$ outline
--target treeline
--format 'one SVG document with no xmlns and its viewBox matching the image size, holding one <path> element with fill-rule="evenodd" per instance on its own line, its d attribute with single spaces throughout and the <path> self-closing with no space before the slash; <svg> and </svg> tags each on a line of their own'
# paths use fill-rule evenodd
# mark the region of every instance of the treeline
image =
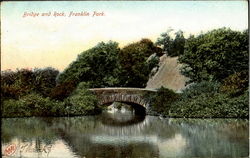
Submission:
<svg viewBox="0 0 250 158">
<path fill-rule="evenodd" d="M 2 71 L 1 74 L 1 97 L 3 100 L 10 99 L 19 99 L 19 98 L 32 92 L 38 93 L 45 97 L 51 96 L 51 92 L 52 90 L 56 85 L 56 77 L 58 76 L 59 72 L 59 71 L 53 68 L 49 67 L 48 68 L 42 69 L 33 69 L 35 70 L 29 69 L 18 69 L 15 71 L 8 70 L 6 71 Z"/>
<path fill-rule="evenodd" d="M 166 116 L 181 117 L 248 117 L 248 77 L 249 79 L 248 68 L 249 57 L 248 50 L 248 30 L 242 32 L 238 31 L 234 31 L 226 28 L 221 28 L 197 35 L 185 38 L 182 31 L 178 31 L 171 37 L 171 29 L 162 34 L 155 43 L 148 39 L 143 39 L 120 48 L 117 42 L 110 41 L 106 43 L 102 42 L 98 44 L 94 47 L 79 54 L 76 60 L 74 61 L 61 73 L 53 68 L 37 69 L 32 70 L 22 69 L 15 71 L 5 71 L 1 72 L 1 94 L 2 116 L 6 117 L 27 116 L 58 116 L 73 115 L 92 114 L 99 113 L 102 109 L 97 104 L 97 97 L 86 89 L 88 88 L 101 87 L 145 87 L 150 76 L 154 75 L 152 69 L 158 66 L 160 56 L 164 54 L 171 57 L 178 57 L 179 62 L 183 65 L 181 72 L 190 79 L 188 87 L 181 94 L 177 94 L 172 91 L 165 88 L 160 89 L 154 96 L 145 95 L 151 103 L 151 107 L 152 113 L 158 113 Z"/>
<path fill-rule="evenodd" d="M 101 108 L 97 105 L 97 99 L 94 94 L 87 90 L 88 85 L 84 84 L 79 84 L 77 88 L 72 92 L 70 96 L 61 100 L 55 99 L 55 97 L 58 93 L 58 85 L 56 81 L 59 74 L 59 71 L 53 68 L 50 67 L 42 69 L 22 69 L 14 71 L 9 71 L 11 70 L 1 72 L 1 111 L 2 117 L 13 117 L 36 116 L 70 116 L 91 114 L 95 114 L 101 112 Z M 61 93 L 68 93 L 66 91 Z"/>
<path fill-rule="evenodd" d="M 59 75 L 58 80 L 59 83 L 74 81 L 76 85 L 81 82 L 86 82 L 90 83 L 91 87 L 112 87 L 116 86 L 123 87 L 145 87 L 148 80 L 149 75 L 152 69 L 157 66 L 159 58 L 162 54 L 162 49 L 156 46 L 153 42 L 148 39 L 142 39 L 141 41 L 130 44 L 121 49 L 118 47 L 118 43 L 111 41 L 107 43 L 101 42 L 96 46 L 78 55 L 77 59 L 73 62 Z"/>
<path fill-rule="evenodd" d="M 163 34 L 158 40 L 158 44 L 160 44 L 169 56 L 178 56 L 179 63 L 183 64 L 181 71 L 183 75 L 184 75 L 190 79 L 187 84 L 189 83 L 188 87 L 179 94 L 177 94 L 172 91 L 162 87 L 157 94 L 151 96 L 147 94 L 145 97 L 151 102 L 151 109 L 153 113 L 171 117 L 229 117 L 248 118 L 249 112 L 249 48 L 248 29 L 242 32 L 224 28 L 223 28 L 210 31 L 206 33 L 202 33 L 197 36 L 191 35 L 189 38 L 185 39 L 181 31 L 177 32 L 175 39 L 170 38 L 169 31 Z M 179 40 L 182 43 L 177 48 L 174 43 L 178 43 Z"/>
<path fill-rule="evenodd" d="M 121 49 L 118 47 L 118 43 L 110 41 L 106 43 L 102 42 L 98 44 L 94 47 L 79 54 L 75 62 L 74 61 L 61 73 L 53 68 L 37 69 L 32 70 L 22 69 L 15 71 L 5 71 L 1 72 L 1 94 L 2 116 L 6 117 L 29 116 L 57 116 L 74 115 L 93 114 L 98 113 L 103 109 L 97 105 L 97 99 L 92 93 L 87 90 L 88 88 L 101 87 L 123 86 L 126 87 L 145 87 L 152 69 L 157 66 L 159 58 L 161 54 L 161 48 L 157 47 L 153 42 L 148 39 L 142 39 L 141 41 L 130 44 Z"/>
</svg>

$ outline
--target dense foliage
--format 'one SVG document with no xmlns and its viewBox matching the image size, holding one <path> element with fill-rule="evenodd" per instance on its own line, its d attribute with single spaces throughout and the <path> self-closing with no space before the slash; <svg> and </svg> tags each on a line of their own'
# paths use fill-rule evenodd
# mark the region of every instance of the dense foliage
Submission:
<svg viewBox="0 0 250 158">
<path fill-rule="evenodd" d="M 26 69 L 22 69 L 15 71 L 2 71 L 1 74 L 1 98 L 4 99 L 12 98 L 17 99 L 22 96 L 23 96 L 32 92 L 36 92 L 41 94 L 41 95 L 46 97 L 49 96 L 50 92 L 54 87 L 56 84 L 56 78 L 59 72 L 59 71 L 53 68 L 49 67 L 48 68 L 42 69 L 36 69 L 32 70 Z"/>
<path fill-rule="evenodd" d="M 190 85 L 184 90 L 183 90 L 181 94 L 181 98 L 182 100 L 191 99 L 202 94 L 204 94 L 210 96 L 216 93 L 219 93 L 220 83 L 216 82 L 215 82 L 201 81 L 203 82 L 195 83 L 194 83 Z"/>
<path fill-rule="evenodd" d="M 167 32 L 163 33 L 156 43 L 157 45 L 161 46 L 168 56 L 178 56 L 180 61 L 183 65 L 182 72 L 185 76 L 190 78 L 189 83 L 195 83 L 205 81 L 212 81 L 224 83 L 221 89 L 224 92 L 229 91 L 232 93 L 238 93 L 239 90 L 241 95 L 248 87 L 248 77 L 249 79 L 248 70 L 249 55 L 248 52 L 248 29 L 242 32 L 238 31 L 234 31 L 228 28 L 221 28 L 212 30 L 206 33 L 201 33 L 196 36 L 191 35 L 188 39 L 185 39 L 182 31 L 175 32 L 175 40 L 171 35 L 172 29 L 167 30 Z M 177 45 L 180 49 L 174 49 Z"/>
<path fill-rule="evenodd" d="M 249 54 L 248 53 L 248 31 L 241 32 L 237 31 L 233 31 L 225 28 L 221 28 L 210 31 L 204 34 L 201 34 L 196 37 L 192 36 L 186 41 L 184 54 L 179 57 L 180 63 L 184 64 L 182 71 L 184 75 L 190 78 L 190 82 L 200 82 L 204 80 L 207 81 L 221 81 L 231 75 L 237 72 L 248 71 Z"/>
<path fill-rule="evenodd" d="M 61 101 L 68 97 L 75 89 L 77 85 L 76 81 L 70 80 L 66 80 L 68 81 L 65 81 L 56 85 L 51 91 L 50 96 L 52 99 L 61 100 Z"/>
<path fill-rule="evenodd" d="M 235 118 L 248 118 L 249 114 L 248 115 L 249 107 L 249 92 L 245 90 L 244 94 L 237 97 L 232 97 L 227 94 L 219 92 L 219 88 L 220 88 L 219 84 L 214 84 L 210 82 L 203 82 L 201 83 L 197 83 L 183 91 L 181 95 L 180 99 L 171 105 L 171 109 L 169 111 L 165 111 L 164 115 L 172 117 L 206 117 Z"/>
<path fill-rule="evenodd" d="M 105 43 L 102 42 L 90 49 L 79 54 L 76 60 L 77 61 L 72 62 L 59 76 L 58 78 L 58 82 L 60 83 L 68 81 L 73 81 L 77 83 L 76 85 L 81 82 L 91 82 L 91 87 L 98 87 L 113 86 L 117 85 L 118 82 L 117 77 L 117 69 L 119 68 L 118 63 L 118 54 L 120 50 L 119 46 L 118 48 L 118 43 L 109 41 L 111 42 Z"/>
<path fill-rule="evenodd" d="M 153 94 L 148 94 L 144 96 L 149 101 L 150 105 L 150 114 L 161 115 L 168 117 L 180 117 L 203 118 L 248 118 L 249 114 L 248 115 L 249 107 L 249 92 L 245 90 L 244 94 L 236 97 L 232 97 L 225 93 L 220 92 L 220 83 L 207 82 L 203 81 L 204 82 L 194 84 L 190 86 L 186 89 L 180 94 L 176 94 L 172 91 L 165 88 L 159 89 L 157 93 Z"/>
<path fill-rule="evenodd" d="M 186 76 L 190 78 L 189 83 L 193 83 L 186 89 L 185 89 L 181 95 L 179 100 L 172 104 L 170 110 L 165 110 L 164 115 L 174 117 L 234 117 L 247 118 L 249 109 L 249 95 L 248 90 L 249 86 L 248 61 L 249 63 L 248 44 L 248 30 L 241 32 L 232 30 L 225 28 L 217 29 L 195 36 L 191 36 L 186 40 L 184 52 L 183 54 L 179 56 L 179 62 L 183 64 L 182 73 Z"/>
<path fill-rule="evenodd" d="M 70 113 L 69 114 L 77 115 L 90 114 L 95 114 L 101 112 L 101 107 L 99 107 L 97 98 L 96 97 L 92 92 L 86 89 L 89 85 L 84 82 L 81 82 L 76 89 L 68 99 L 68 100 L 71 105 L 71 106 L 67 107 L 70 109 L 68 109 Z"/>
<path fill-rule="evenodd" d="M 144 87 L 149 77 L 151 70 L 156 66 L 157 66 L 161 49 L 157 47 L 148 39 L 144 39 L 139 42 L 127 45 L 122 50 L 118 47 L 118 43 L 111 41 L 107 43 L 102 42 L 90 49 L 79 54 L 76 60 L 69 65 L 63 72 L 59 74 L 59 71 L 52 68 L 38 69 L 31 70 L 27 69 L 23 69 L 15 71 L 7 71 L 1 72 L 1 100 L 4 117 L 35 116 L 51 116 L 55 115 L 59 116 L 66 115 L 70 115 L 91 114 L 100 112 L 102 110 L 97 105 L 97 100 L 94 95 L 87 90 L 83 85 L 88 85 L 87 88 L 98 87 L 126 86 L 139 87 Z"/>
<path fill-rule="evenodd" d="M 75 83 L 70 81 L 62 84 L 56 85 L 56 76 L 58 75 L 58 71 L 52 68 L 46 68 L 44 69 L 35 69 L 33 70 L 23 69 L 15 71 L 6 71 L 2 72 L 1 77 L 1 109 L 3 117 L 13 117 L 36 116 L 65 116 L 85 114 L 93 114 L 93 111 L 98 112 L 97 104 L 97 100 L 95 96 L 88 91 L 82 86 L 87 84 L 80 84 L 82 90 L 76 89 L 78 90 L 74 91 L 75 87 Z M 73 95 L 68 99 L 64 99 L 70 96 L 73 90 Z M 84 106 L 80 103 L 83 103 L 87 106 Z"/>
<path fill-rule="evenodd" d="M 8 117 L 41 116 L 71 116 L 91 114 L 95 114 L 101 112 L 101 108 L 99 106 L 98 108 L 97 99 L 94 94 L 93 94 L 89 91 L 86 89 L 81 87 L 76 89 L 71 96 L 63 101 L 53 100 L 47 97 L 46 98 L 39 94 L 35 93 L 31 93 L 27 95 L 23 96 L 17 100 L 15 99 L 8 99 L 3 101 L 2 108 L 2 116 L 4 117 Z"/>
<path fill-rule="evenodd" d="M 121 68 L 119 78 L 120 82 L 120 86 L 127 87 L 146 87 L 146 84 L 149 78 L 150 73 L 152 69 L 158 65 L 159 59 L 157 55 L 161 54 L 161 49 L 155 46 L 152 41 L 151 41 L 147 39 L 143 39 L 139 42 L 133 43 L 126 46 L 120 51 L 119 56 L 119 63 Z M 151 56 L 150 60 L 147 59 Z"/>
<path fill-rule="evenodd" d="M 161 53 L 161 49 L 155 46 L 152 41 L 147 39 L 143 39 L 139 42 L 133 43 L 126 46 L 122 49 L 118 48 L 118 43 L 114 42 L 103 43 L 103 42 L 88 50 L 81 53 L 75 61 L 71 63 L 67 69 L 59 75 L 58 80 L 59 84 L 67 83 L 71 81 L 75 81 L 75 86 L 81 82 L 89 82 L 92 87 L 112 87 L 116 86 L 135 87 L 145 87 L 152 69 L 157 66 L 160 53 Z M 154 54 L 154 56 L 149 61 L 148 58 Z"/>
<path fill-rule="evenodd" d="M 177 94 L 172 90 L 162 87 L 157 90 L 157 93 L 147 92 L 149 93 L 144 94 L 144 96 L 143 96 L 147 101 L 149 104 L 150 105 L 148 110 L 150 114 L 163 113 L 166 111 L 169 111 L 170 109 L 171 104 L 176 101 L 179 97 L 179 95 Z"/>
<path fill-rule="evenodd" d="M 63 102 L 59 102 L 54 100 L 49 100 L 51 99 L 43 97 L 40 95 L 35 93 L 31 93 L 31 94 L 26 95 L 17 100 L 13 99 L 4 100 L 2 106 L 2 116 L 5 117 L 15 117 L 34 116 L 54 116 L 62 114 L 63 109 L 64 110 L 63 106 L 64 107 Z"/>
</svg>

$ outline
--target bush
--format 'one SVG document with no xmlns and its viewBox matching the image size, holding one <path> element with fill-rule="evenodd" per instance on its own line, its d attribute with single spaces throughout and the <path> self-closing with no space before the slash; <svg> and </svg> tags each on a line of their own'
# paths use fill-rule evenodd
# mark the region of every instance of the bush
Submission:
<svg viewBox="0 0 250 158">
<path fill-rule="evenodd" d="M 213 95 L 214 93 L 218 93 L 219 91 L 219 89 L 220 83 L 214 82 L 203 81 L 199 83 L 194 83 L 189 86 L 184 90 L 183 91 L 181 95 L 182 100 L 183 99 L 194 98 L 194 97 L 202 94 Z"/>
<path fill-rule="evenodd" d="M 177 117 L 200 118 L 248 118 L 249 104 L 249 93 L 250 92 L 246 91 L 241 95 L 237 97 L 233 97 L 225 93 L 222 93 L 219 91 L 220 85 L 219 83 L 215 83 L 205 81 L 197 83 L 191 85 L 187 88 L 179 95 L 175 93 L 171 90 L 164 88 L 160 88 L 157 93 L 146 93 L 145 98 L 150 103 L 150 107 L 149 112 L 153 111 L 152 114 L 159 114 L 170 117 Z"/>
<path fill-rule="evenodd" d="M 165 113 L 163 112 L 169 111 L 171 104 L 178 99 L 179 95 L 177 94 L 173 91 L 169 89 L 162 87 L 158 89 L 157 93 L 146 93 L 144 96 L 144 98 L 148 101 L 150 105 L 149 109 L 150 109 L 149 111 L 160 113 Z"/>
<path fill-rule="evenodd" d="M 172 104 L 170 109 L 170 113 L 165 113 L 167 112 L 163 113 L 171 117 L 205 117 L 226 118 L 248 118 L 249 103 L 248 96 L 248 92 L 245 92 L 244 95 L 237 97 L 232 98 L 226 94 L 220 93 L 215 93 L 214 95 L 210 95 L 204 94 L 198 95 L 191 98 L 182 99 Z"/>
<path fill-rule="evenodd" d="M 1 97 L 3 100 L 10 99 L 17 99 L 22 96 L 26 94 L 27 93 L 29 89 L 19 86 L 21 85 L 15 84 L 10 85 L 6 84 L 1 84 Z"/>
<path fill-rule="evenodd" d="M 10 100 L 4 100 L 2 106 L 2 117 L 18 117 L 31 116 L 31 114 L 29 110 L 27 109 L 25 105 L 22 101 L 13 99 L 8 99 Z"/>
<path fill-rule="evenodd" d="M 71 115 L 78 115 L 91 114 L 95 114 L 101 112 L 101 108 L 98 105 L 98 100 L 94 94 L 90 91 L 86 89 L 86 86 L 88 86 L 88 84 L 84 82 L 83 82 L 79 84 L 77 88 L 68 99 L 68 101 L 71 105 L 68 108 L 70 116 Z"/>
<path fill-rule="evenodd" d="M 234 98 L 230 99 L 229 98 L 228 106 L 231 108 L 225 108 L 226 111 L 228 115 L 228 117 L 232 117 L 247 118 L 249 117 L 249 91 L 245 91 L 244 94 Z"/>
<path fill-rule="evenodd" d="M 53 100 L 48 99 L 50 98 L 45 98 L 40 95 L 35 93 L 31 93 L 22 97 L 18 100 L 11 99 L 3 101 L 2 112 L 2 116 L 5 117 L 16 117 L 35 116 L 54 116 L 60 114 L 64 114 L 64 105 L 62 102 L 58 102 Z"/>
<path fill-rule="evenodd" d="M 73 92 L 71 96 L 63 101 L 53 100 L 52 100 L 48 97 L 44 98 L 41 94 L 33 93 L 29 94 L 22 97 L 17 100 L 13 99 L 5 100 L 0 100 L 3 102 L 2 111 L 2 116 L 5 117 L 15 117 L 38 116 L 71 116 L 78 115 L 95 114 L 101 112 L 101 108 L 98 105 L 98 101 L 95 95 L 90 91 L 85 88 L 89 87 L 89 83 L 84 82 L 79 84 L 77 89 Z"/>
</svg>

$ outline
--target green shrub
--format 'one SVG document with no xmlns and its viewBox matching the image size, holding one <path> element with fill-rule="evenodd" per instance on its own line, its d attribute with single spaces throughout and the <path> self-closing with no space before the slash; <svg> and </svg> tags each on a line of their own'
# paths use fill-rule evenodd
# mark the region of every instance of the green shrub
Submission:
<svg viewBox="0 0 250 158">
<path fill-rule="evenodd" d="M 101 110 L 101 109 L 98 105 L 98 101 L 95 95 L 90 91 L 85 88 L 89 86 L 89 84 L 84 82 L 79 84 L 78 88 L 73 92 L 71 96 L 63 101 L 53 100 L 52 100 L 48 97 L 46 97 L 46 98 L 41 95 L 36 93 L 32 93 L 24 96 L 17 100 L 11 99 L 7 100 L 3 100 L 2 112 L 2 116 L 5 117 L 14 117 L 37 116 L 71 116 L 78 115 L 95 114 L 102 111 Z"/>
<path fill-rule="evenodd" d="M 173 91 L 169 89 L 162 87 L 158 89 L 157 93 L 146 93 L 144 96 L 145 99 L 149 102 L 150 106 L 149 108 L 154 112 L 161 113 L 163 113 L 169 110 L 172 103 L 177 100 L 179 96 Z"/>
<path fill-rule="evenodd" d="M 4 100 L 2 106 L 2 116 L 5 117 L 16 117 L 29 116 L 31 115 L 29 110 L 26 107 L 24 103 L 19 100 L 11 99 L 7 100 Z"/>
<path fill-rule="evenodd" d="M 62 102 L 55 101 L 48 98 L 45 98 L 40 95 L 35 93 L 31 93 L 22 97 L 18 100 L 11 99 L 3 101 L 2 111 L 3 109 L 2 116 L 5 117 L 15 117 L 34 116 L 53 116 L 61 114 L 61 115 L 64 114 L 64 103 Z"/>
<path fill-rule="evenodd" d="M 38 116 L 47 115 L 43 113 L 48 113 L 51 108 L 51 103 L 49 99 L 48 98 L 44 98 L 40 95 L 38 94 L 32 93 L 30 94 L 25 96 L 20 99 L 20 101 L 24 103 L 28 109 L 31 109 L 33 114 L 37 116 Z"/>
<path fill-rule="evenodd" d="M 165 88 L 160 88 L 157 93 L 146 93 L 145 98 L 150 104 L 149 110 L 165 116 L 172 117 L 179 117 L 202 118 L 248 118 L 249 104 L 249 93 L 250 92 L 246 91 L 241 95 L 237 97 L 233 97 L 226 93 L 222 93 L 219 91 L 220 85 L 219 83 L 215 83 L 203 81 L 203 82 L 198 83 L 191 85 L 187 88 L 181 94 L 177 94 L 172 91 Z"/>
<path fill-rule="evenodd" d="M 218 93 L 217 93 L 212 96 L 211 96 L 204 94 L 199 95 L 192 98 L 179 100 L 171 105 L 169 116 L 172 117 L 203 117 L 232 118 L 248 118 L 249 103 L 248 96 L 248 92 L 245 92 L 244 95 L 237 97 L 232 98 L 226 94 Z M 163 113 L 166 115 L 169 113 Z"/>
<path fill-rule="evenodd" d="M 220 84 L 215 82 L 201 81 L 203 82 L 191 84 L 189 87 L 184 90 L 183 91 L 181 95 L 182 100 L 183 99 L 194 98 L 194 97 L 202 94 L 213 95 L 214 93 L 218 93 L 219 92 L 219 88 Z"/>
<path fill-rule="evenodd" d="M 90 91 L 85 88 L 87 84 L 84 82 L 83 82 L 79 84 L 77 88 L 68 99 L 68 101 L 71 105 L 68 108 L 70 116 L 71 115 L 79 115 L 90 114 L 94 114 L 100 112 L 101 112 L 101 108 L 98 105 L 98 100 L 94 94 Z"/>
<path fill-rule="evenodd" d="M 245 91 L 244 94 L 237 97 L 235 97 L 231 99 L 230 98 L 228 103 L 230 108 L 227 108 L 225 109 L 229 117 L 235 117 L 244 118 L 248 118 L 249 116 L 249 91 Z"/>
</svg>

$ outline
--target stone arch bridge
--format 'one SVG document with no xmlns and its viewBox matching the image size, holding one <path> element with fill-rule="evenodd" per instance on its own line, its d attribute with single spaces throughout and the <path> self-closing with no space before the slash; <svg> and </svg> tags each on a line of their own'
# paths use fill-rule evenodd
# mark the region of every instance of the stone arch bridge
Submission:
<svg viewBox="0 0 250 158">
<path fill-rule="evenodd" d="M 148 107 L 148 102 L 141 96 L 146 92 L 148 92 L 153 93 L 157 91 L 152 89 L 136 88 L 94 88 L 92 89 L 88 89 L 93 92 L 97 95 L 97 96 L 100 105 L 109 105 L 113 103 L 114 102 L 119 102 L 128 104 L 132 106 L 135 110 L 135 112 L 142 113 L 144 112 L 145 113 Z"/>
</svg>

